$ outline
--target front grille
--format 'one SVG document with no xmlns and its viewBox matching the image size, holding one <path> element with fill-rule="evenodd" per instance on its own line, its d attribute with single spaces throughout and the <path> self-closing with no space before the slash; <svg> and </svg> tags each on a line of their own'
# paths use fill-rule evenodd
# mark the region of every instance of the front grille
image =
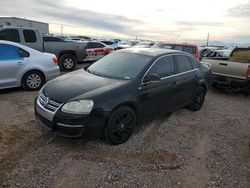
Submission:
<svg viewBox="0 0 250 188">
<path fill-rule="evenodd" d="M 41 93 L 38 100 L 39 100 L 39 102 L 43 107 L 49 111 L 54 113 L 55 112 L 61 107 L 62 103 L 59 103 L 53 100 Z"/>
</svg>

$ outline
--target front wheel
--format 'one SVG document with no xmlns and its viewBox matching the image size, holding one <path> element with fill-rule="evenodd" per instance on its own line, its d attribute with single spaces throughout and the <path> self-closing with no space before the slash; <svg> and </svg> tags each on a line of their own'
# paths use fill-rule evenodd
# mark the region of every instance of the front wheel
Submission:
<svg viewBox="0 0 250 188">
<path fill-rule="evenodd" d="M 190 106 L 189 105 L 189 109 L 194 110 L 192 111 L 196 111 L 200 110 L 204 102 L 206 93 L 204 88 L 200 86 L 194 97 L 192 102 Z"/>
<path fill-rule="evenodd" d="M 61 70 L 66 71 L 72 71 L 75 67 L 77 63 L 75 56 L 74 56 L 70 54 L 64 54 L 66 55 L 62 55 L 59 60 L 59 66 Z"/>
<path fill-rule="evenodd" d="M 104 136 L 107 142 L 108 142 L 115 145 L 121 144 L 127 141 L 130 137 L 136 125 L 136 116 L 134 112 L 131 108 L 124 106 L 121 107 L 117 109 L 111 114 L 107 123 L 107 126 L 104 133 Z"/>
</svg>

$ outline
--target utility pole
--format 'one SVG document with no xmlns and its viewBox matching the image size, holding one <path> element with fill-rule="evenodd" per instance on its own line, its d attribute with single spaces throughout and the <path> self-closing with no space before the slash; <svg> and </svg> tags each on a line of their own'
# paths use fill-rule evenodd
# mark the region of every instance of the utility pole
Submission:
<svg viewBox="0 0 250 188">
<path fill-rule="evenodd" d="M 61 25 L 61 36 L 63 36 L 63 25 Z"/>
<path fill-rule="evenodd" d="M 210 33 L 208 33 L 207 38 L 207 47 L 209 43 Z"/>
</svg>

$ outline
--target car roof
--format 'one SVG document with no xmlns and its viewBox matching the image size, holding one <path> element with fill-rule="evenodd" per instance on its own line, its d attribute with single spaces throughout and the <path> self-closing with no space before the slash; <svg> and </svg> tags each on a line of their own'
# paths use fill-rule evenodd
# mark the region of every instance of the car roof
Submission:
<svg viewBox="0 0 250 188">
<path fill-rule="evenodd" d="M 180 51 L 170 49 L 154 48 L 130 48 L 126 49 L 120 50 L 118 52 L 134 53 L 137 54 L 146 55 L 155 57 L 161 55 L 177 53 L 180 54 L 186 54 L 190 55 L 188 53 Z"/>
<path fill-rule="evenodd" d="M 162 42 L 158 42 L 161 44 L 170 45 L 183 46 L 196 47 L 197 47 L 197 46 L 193 44 L 181 43 L 174 43 Z"/>
</svg>

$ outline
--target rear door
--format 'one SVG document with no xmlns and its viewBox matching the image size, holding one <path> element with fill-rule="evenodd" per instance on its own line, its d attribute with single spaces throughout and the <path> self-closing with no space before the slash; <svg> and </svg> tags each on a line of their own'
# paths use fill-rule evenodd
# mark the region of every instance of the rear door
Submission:
<svg viewBox="0 0 250 188">
<path fill-rule="evenodd" d="M 15 46 L 7 44 L 0 44 L 0 88 L 16 86 L 19 84 L 20 80 L 20 75 L 22 72 L 27 62 L 27 59 L 22 57 L 21 58 L 21 54 L 28 53 L 23 50 Z"/>
<path fill-rule="evenodd" d="M 103 44 L 96 42 L 89 42 L 87 45 L 86 49 L 87 55 L 87 60 L 90 61 L 94 61 L 98 60 L 106 55 L 105 52 L 105 46 Z"/>
<path fill-rule="evenodd" d="M 141 110 L 144 118 L 146 118 L 159 113 L 171 111 L 171 110 L 175 105 L 176 102 L 175 97 L 175 84 L 177 80 L 177 76 L 174 76 L 175 72 L 175 68 L 174 63 L 172 56 L 171 57 L 170 55 L 159 58 L 149 70 L 145 77 L 145 79 L 148 75 L 155 74 L 159 75 L 161 79 L 159 82 L 144 83 L 141 89 Z"/>
<path fill-rule="evenodd" d="M 198 79 L 198 70 L 193 64 L 190 60 L 188 56 L 184 55 L 174 55 L 175 62 L 177 71 L 177 76 L 178 78 L 176 86 L 176 95 L 178 103 L 178 106 L 182 106 L 189 103 L 192 100 L 197 87 Z"/>
</svg>

